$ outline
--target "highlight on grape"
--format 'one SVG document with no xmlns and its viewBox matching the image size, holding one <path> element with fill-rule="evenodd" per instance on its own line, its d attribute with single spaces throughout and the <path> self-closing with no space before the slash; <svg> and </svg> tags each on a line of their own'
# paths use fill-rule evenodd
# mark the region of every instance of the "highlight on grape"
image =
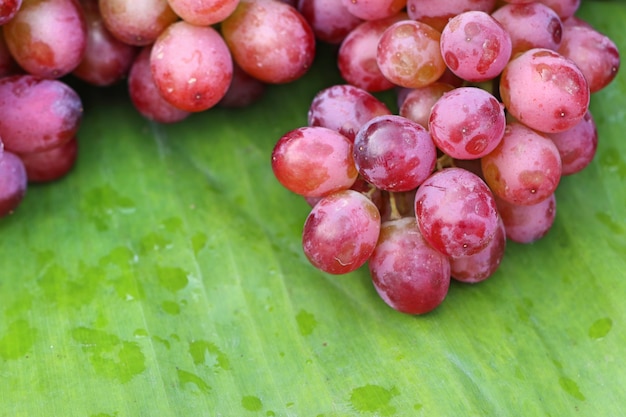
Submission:
<svg viewBox="0 0 626 417">
<path fill-rule="evenodd" d="M 82 99 L 66 80 L 73 79 L 100 88 L 125 82 L 131 102 L 139 114 L 158 123 L 174 123 L 217 106 L 240 108 L 259 100 L 268 85 L 290 83 L 309 72 L 319 43 L 336 45 L 336 68 L 345 83 L 325 87 L 311 99 L 306 124 L 279 137 L 271 155 L 271 169 L 284 188 L 305 198 L 312 210 L 304 222 L 302 241 L 304 255 L 317 268 L 331 274 L 345 274 L 367 265 L 375 290 L 390 307 L 407 314 L 425 314 L 444 302 L 451 280 L 474 284 L 491 277 L 501 263 L 507 240 L 528 244 L 547 235 L 556 215 L 555 191 L 562 177 L 578 173 L 593 160 L 599 139 L 589 106 L 590 96 L 610 85 L 620 68 L 620 53 L 612 40 L 575 15 L 581 0 L 456 0 L 452 1 L 394 0 L 17 0 L 0 2 L 0 218 L 14 212 L 25 196 L 28 183 L 56 181 L 70 172 L 79 154 L 77 135 L 83 115 Z M 383 91 L 397 93 L 397 115 L 376 94 Z"/>
</svg>

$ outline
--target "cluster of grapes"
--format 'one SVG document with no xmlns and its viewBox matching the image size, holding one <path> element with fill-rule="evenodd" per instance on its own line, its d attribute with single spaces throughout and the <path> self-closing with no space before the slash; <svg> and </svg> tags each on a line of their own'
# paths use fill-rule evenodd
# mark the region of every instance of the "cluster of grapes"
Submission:
<svg viewBox="0 0 626 417">
<path fill-rule="evenodd" d="M 528 244 L 544 236 L 552 226 L 556 212 L 555 192 L 562 176 L 577 173 L 590 163 L 597 149 L 597 130 L 589 110 L 590 95 L 608 85 L 615 78 L 621 60 L 614 42 L 575 15 L 580 0 L 459 0 L 443 2 L 416 0 L 341 2 L 350 10 L 345 19 L 363 18 L 343 39 L 338 50 L 338 68 L 347 83 L 323 89 L 312 100 L 308 114 L 308 125 L 285 133 L 274 146 L 271 162 L 275 176 L 284 187 L 306 198 L 312 209 L 304 224 L 302 240 L 304 254 L 314 266 L 330 274 L 344 274 L 368 264 L 373 286 L 387 305 L 406 314 L 422 314 L 434 310 L 447 296 L 451 279 L 469 283 L 481 282 L 495 273 L 503 257 L 507 240 Z M 398 92 L 398 114 L 394 114 L 372 93 L 393 89 Z"/>
<path fill-rule="evenodd" d="M 315 55 L 316 38 L 311 26 L 291 1 L 237 0 L 0 0 L 0 217 L 12 213 L 22 200 L 29 182 L 49 182 L 60 178 L 70 171 L 77 157 L 77 134 L 83 114 L 82 102 L 68 78 L 99 87 L 110 86 L 123 80 L 127 82 L 129 97 L 140 114 L 159 123 L 178 123 L 192 113 L 204 111 L 214 106 L 242 107 L 251 103 L 261 96 L 267 84 L 287 83 L 301 77 L 310 67 Z"/>
</svg>

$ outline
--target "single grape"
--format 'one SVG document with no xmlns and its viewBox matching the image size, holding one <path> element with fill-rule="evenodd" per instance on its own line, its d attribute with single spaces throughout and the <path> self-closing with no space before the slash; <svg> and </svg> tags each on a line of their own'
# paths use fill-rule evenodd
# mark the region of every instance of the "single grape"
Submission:
<svg viewBox="0 0 626 417">
<path fill-rule="evenodd" d="M 398 22 L 388 27 L 383 33 L 378 42 L 376 58 L 377 64 L 383 76 L 396 85 L 411 88 L 417 88 L 426 86 L 436 81 L 443 75 L 446 67 L 440 52 L 439 44 L 441 33 L 421 22 L 407 20 Z"/>
<path fill-rule="evenodd" d="M 100 86 L 106 86 L 114 84 L 126 76 L 139 49 L 115 38 L 104 25 L 99 9 L 98 0 L 82 0 L 82 5 L 87 26 L 87 44 L 85 52 L 79 65 L 72 71 L 73 75 L 93 85 Z"/>
<path fill-rule="evenodd" d="M 102 18 L 106 27 L 110 33 L 121 41 L 127 44 L 139 46 L 145 46 L 154 43 L 159 35 L 171 24 L 177 21 L 178 17 L 171 8 L 166 0 L 99 0 L 99 7 Z"/>
<path fill-rule="evenodd" d="M 491 277 L 499 267 L 504 255 L 506 247 L 506 233 L 504 223 L 499 216 L 498 227 L 494 236 L 487 246 L 477 253 L 472 255 L 450 258 L 451 274 L 453 279 L 466 283 L 476 283 L 481 282 Z"/>
<path fill-rule="evenodd" d="M 132 64 L 128 77 L 128 86 L 129 96 L 134 106 L 145 118 L 161 123 L 173 123 L 181 121 L 189 116 L 190 112 L 181 109 L 168 102 L 161 94 L 154 81 L 150 65 L 150 57 L 152 49 L 152 44 L 142 48 Z"/>
<path fill-rule="evenodd" d="M 482 158 L 481 163 L 485 180 L 495 195 L 511 203 L 519 205 L 528 205 L 535 204 L 549 197 L 556 189 L 560 181 L 562 169 L 559 152 L 555 144 L 547 137 L 517 122 L 513 122 L 507 125 L 503 139 L 496 149 Z"/>
<path fill-rule="evenodd" d="M 77 157 L 78 147 L 77 140 L 73 138 L 58 147 L 38 152 L 18 155 L 24 165 L 29 182 L 38 183 L 49 182 L 57 180 L 68 174 L 74 166 Z"/>
<path fill-rule="evenodd" d="M 497 206 L 504 223 L 507 238 L 518 243 L 524 244 L 533 242 L 540 239 L 545 236 L 552 227 L 556 214 L 556 198 L 553 193 L 549 197 L 537 203 L 530 205 L 516 205 L 496 197 Z"/>
<path fill-rule="evenodd" d="M 498 76 L 502 71 L 511 57 L 512 48 L 511 37 L 498 21 L 485 12 L 479 11 L 468 11 L 460 14 L 450 19 L 442 31 L 440 47 L 443 58 L 449 69 L 459 77 L 468 81 L 477 82 L 489 80 Z"/>
<path fill-rule="evenodd" d="M 558 150 L 562 164 L 562 175 L 571 175 L 579 172 L 591 163 L 596 153 L 598 142 L 598 132 L 593 118 L 589 110 L 580 122 L 571 128 L 565 131 L 546 135 L 554 142 Z"/>
<path fill-rule="evenodd" d="M 220 22 L 224 20 L 233 13 L 240 0 L 167 0 L 169 5 L 175 13 L 188 23 L 199 26 L 209 26 Z"/>
<path fill-rule="evenodd" d="M 432 108 L 429 120 L 429 129 L 433 139 L 438 148 L 451 157 L 458 159 L 478 159 L 488 154 L 499 144 L 503 137 L 506 124 L 504 107 L 491 93 L 476 87 L 461 87 L 443 94 Z"/>
<path fill-rule="evenodd" d="M 266 84 L 259 80 L 251 76 L 244 71 L 235 63 L 233 63 L 233 78 L 224 96 L 218 103 L 218 106 L 228 108 L 240 108 L 249 106 L 260 99 L 264 94 L 266 90 Z"/>
<path fill-rule="evenodd" d="M 221 31 L 235 61 L 244 71 L 263 82 L 277 84 L 290 82 L 299 78 L 309 70 L 315 56 L 315 35 L 305 18 L 293 7 L 279 1 L 251 0 L 241 0 L 235 11 L 225 20 L 221 24 Z"/>
<path fill-rule="evenodd" d="M 16 15 L 22 4 L 22 0 L 0 0 L 0 25 L 3 25 L 12 19 Z"/>
<path fill-rule="evenodd" d="M 373 118 L 360 129 L 355 138 L 353 150 L 354 162 L 360 174 L 369 182 L 378 188 L 394 192 L 407 191 L 417 188 L 432 172 L 435 166 L 437 156 L 435 146 L 429 133 L 424 127 L 406 118 L 396 115 L 384 115 Z"/>
<path fill-rule="evenodd" d="M 579 122 L 584 116 L 588 109 L 590 98 L 590 90 L 584 75 L 574 62 L 555 52 L 544 48 L 536 48 L 526 51 L 511 60 L 504 70 L 501 76 L 499 89 L 502 101 L 510 114 L 516 119 L 531 128 L 542 132 L 550 133 L 567 130 Z"/>
<path fill-rule="evenodd" d="M 476 175 L 462 168 L 450 167 L 437 171 L 424 181 L 417 191 L 415 198 L 415 212 L 419 228 L 426 241 L 434 248 L 447 256 L 456 257 L 472 255 L 480 251 L 487 246 L 495 234 L 498 227 L 498 214 L 494 197 L 491 191 L 482 179 Z"/>
<path fill-rule="evenodd" d="M 350 188 L 356 180 L 358 173 L 352 157 L 352 143 L 348 138 L 333 130 L 322 127 L 301 127 L 288 132 L 280 138 L 273 149 L 271 159 L 273 172 L 279 182 L 288 190 L 306 197 L 321 197 L 336 191 Z"/>
<path fill-rule="evenodd" d="M 395 15 L 405 8 L 407 0 L 361 0 L 357 1 L 353 0 L 340 0 L 349 13 L 364 20 L 375 20 L 384 19 Z"/>
<path fill-rule="evenodd" d="M 354 28 L 345 38 L 341 44 L 338 53 L 337 62 L 342 78 L 349 84 L 370 92 L 379 92 L 393 88 L 394 84 L 384 76 L 377 64 L 377 49 L 380 38 L 386 29 L 393 24 L 407 18 L 406 13 L 400 13 L 396 15 L 383 19 L 363 22 Z"/>
<path fill-rule="evenodd" d="M 581 0 L 538 0 L 539 2 L 544 4 L 554 10 L 558 14 L 561 19 L 566 19 L 573 16 L 576 12 L 581 4 Z"/>
<path fill-rule="evenodd" d="M 312 101 L 308 111 L 307 119 L 310 126 L 322 126 L 339 132 L 353 141 L 356 134 L 363 124 L 377 116 L 391 114 L 391 112 L 383 102 L 365 90 L 349 84 L 337 84 L 324 89 L 318 92 Z"/>
<path fill-rule="evenodd" d="M 454 86 L 446 83 L 436 82 L 427 86 L 414 89 L 405 89 L 407 90 L 403 99 L 401 99 L 399 106 L 399 115 L 409 119 L 419 124 L 428 129 L 428 123 L 431 113 L 432 108 L 437 101 L 443 94 L 453 90 Z"/>
<path fill-rule="evenodd" d="M 380 237 L 368 264 L 373 285 L 379 295 L 387 305 L 400 312 L 408 314 L 424 314 L 433 310 L 441 304 L 447 295 L 450 283 L 450 263 L 447 257 L 434 249 L 423 238 L 413 216 L 398 219 L 387 221 L 381 225 Z"/>
<path fill-rule="evenodd" d="M 205 27 L 192 25 L 184 21 L 178 21 L 167 28 L 158 38 L 152 48 L 150 59 L 151 69 L 154 81 L 164 99 L 177 108 L 190 112 L 199 112 L 211 108 L 223 98 L 232 80 L 233 68 L 233 62 L 228 47 L 218 31 L 211 27 Z"/>
<path fill-rule="evenodd" d="M 74 90 L 62 81 L 54 79 L 44 79 L 30 75 L 15 75 L 0 79 L 0 135 L 7 150 L 17 153 L 24 153 L 37 152 L 60 146 L 75 136 L 78 130 L 82 116 L 82 103 L 80 98 Z"/>
<path fill-rule="evenodd" d="M 340 44 L 352 29 L 361 23 L 361 19 L 348 12 L 347 8 L 342 1 L 334 0 L 298 0 L 297 8 L 310 25 L 318 40 L 332 44 Z"/>
<path fill-rule="evenodd" d="M 0 217 L 4 217 L 13 213 L 22 201 L 26 193 L 27 187 L 27 180 L 26 171 L 20 158 L 12 152 L 6 150 L 0 154 Z"/>
<path fill-rule="evenodd" d="M 505 29 L 509 33 L 512 43 L 512 56 L 530 49 L 537 48 L 545 48 L 553 50 L 557 50 L 561 44 L 563 31 L 563 25 L 561 20 L 556 12 L 544 4 L 536 2 L 524 4 L 508 4 L 501 7 L 492 13 L 492 17 L 496 19 Z"/>
<path fill-rule="evenodd" d="M 496 0 L 447 0 L 443 1 L 439 0 L 407 0 L 407 9 L 408 15 L 412 20 L 421 21 L 431 26 L 441 32 L 449 20 L 459 14 L 469 11 L 481 11 L 486 13 L 490 13 L 496 8 Z"/>
<path fill-rule="evenodd" d="M 13 57 L 24 70 L 30 74 L 46 78 L 59 78 L 69 73 L 77 67 L 82 59 L 87 43 L 87 30 L 82 8 L 78 0 L 24 0 L 21 7 L 15 17 L 6 23 L 2 27 L 7 45 Z"/>
<path fill-rule="evenodd" d="M 605 87 L 614 80 L 618 72 L 620 65 L 620 55 L 617 46 L 609 37 L 590 27 L 584 26 L 569 26 L 564 29 L 563 36 L 563 40 L 558 51 L 559 53 L 573 61 L 583 74 L 588 83 L 591 94 L 592 93 L 599 91 Z"/>
<path fill-rule="evenodd" d="M 305 222 L 303 230 L 302 241 L 304 253 L 313 266 L 325 272 L 333 274 L 344 274 L 355 270 L 365 264 L 370 257 L 377 243 L 381 224 L 379 212 L 374 203 L 361 193 L 351 190 L 343 190 L 329 195 L 320 200 L 312 209 Z"/>
</svg>

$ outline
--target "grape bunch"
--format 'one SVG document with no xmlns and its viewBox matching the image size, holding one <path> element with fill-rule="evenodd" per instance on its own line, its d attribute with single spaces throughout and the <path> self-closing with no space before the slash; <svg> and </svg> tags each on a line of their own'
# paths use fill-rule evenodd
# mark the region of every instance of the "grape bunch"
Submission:
<svg viewBox="0 0 626 417">
<path fill-rule="evenodd" d="M 278 139 L 271 156 L 272 173 L 285 188 L 305 198 L 312 208 L 303 225 L 302 248 L 311 265 L 329 274 L 345 274 L 367 265 L 376 292 L 391 308 L 406 314 L 426 314 L 442 304 L 453 280 L 474 284 L 492 277 L 503 259 L 507 241 L 530 244 L 548 234 L 556 215 L 555 192 L 562 177 L 578 173 L 592 161 L 598 144 L 598 133 L 589 109 L 590 95 L 604 88 L 616 77 L 621 60 L 615 43 L 574 14 L 581 2 L 569 0 L 460 0 L 441 2 L 421 0 L 389 1 L 336 2 L 346 7 L 344 22 L 361 19 L 340 41 L 336 62 L 345 83 L 331 86 L 317 93 L 309 105 L 307 125 L 291 130 Z M 386 91 L 396 93 L 397 111 L 393 111 L 376 93 Z M 329 1 L 305 2 L 328 7 Z"/>
</svg>

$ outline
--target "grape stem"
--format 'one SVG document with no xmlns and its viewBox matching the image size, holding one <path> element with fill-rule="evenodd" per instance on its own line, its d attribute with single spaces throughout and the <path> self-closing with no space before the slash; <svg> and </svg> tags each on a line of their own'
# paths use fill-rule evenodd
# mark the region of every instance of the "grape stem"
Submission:
<svg viewBox="0 0 626 417">
<path fill-rule="evenodd" d="M 455 164 L 453 158 L 446 154 L 441 155 L 438 159 L 437 157 L 436 166 L 436 171 L 439 171 L 445 168 L 451 167 L 455 167 Z"/>
<path fill-rule="evenodd" d="M 389 192 L 389 200 L 390 210 L 389 219 L 392 220 L 397 220 L 402 218 L 403 217 L 400 213 L 397 206 L 396 197 L 395 193 L 391 192 Z"/>
</svg>

